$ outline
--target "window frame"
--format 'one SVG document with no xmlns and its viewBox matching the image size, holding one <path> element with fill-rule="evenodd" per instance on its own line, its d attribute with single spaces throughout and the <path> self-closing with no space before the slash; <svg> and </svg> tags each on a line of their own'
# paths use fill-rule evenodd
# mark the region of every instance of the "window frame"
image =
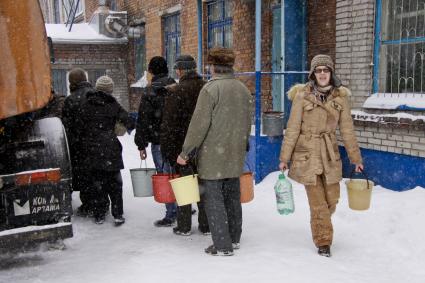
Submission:
<svg viewBox="0 0 425 283">
<path fill-rule="evenodd" d="M 134 52 L 135 70 L 134 68 L 135 73 L 134 73 L 136 81 L 143 77 L 145 71 L 147 71 L 146 56 L 146 40 L 145 33 L 142 33 L 141 37 L 139 38 L 134 38 Z M 141 46 L 141 51 L 142 55 L 140 55 L 140 62 L 138 62 L 138 50 L 139 52 L 138 46 Z"/>
<path fill-rule="evenodd" d="M 116 1 L 117 0 L 110 0 L 110 5 L 109 3 L 110 10 L 114 11 L 118 11 L 118 5 Z"/>
<path fill-rule="evenodd" d="M 60 3 L 62 13 L 64 13 L 64 16 L 65 20 L 73 15 L 69 14 L 74 10 L 70 8 L 72 3 L 72 6 L 76 5 L 78 0 L 61 0 Z M 75 12 L 75 18 L 76 18 L 84 14 L 85 10 L 85 5 L 84 0 L 80 0 L 78 4 L 80 5 L 76 8 L 80 7 L 80 9 Z M 58 1 L 60 0 L 56 0 Z"/>
<path fill-rule="evenodd" d="M 162 29 L 163 35 L 162 33 L 163 39 L 163 55 L 166 61 L 167 61 L 167 65 L 169 70 L 169 75 L 174 78 L 176 77 L 175 72 L 173 68 L 176 58 L 180 55 L 181 51 L 181 24 L 180 20 L 182 19 L 180 17 L 181 15 L 179 10 L 178 12 L 162 16 Z M 176 42 L 175 51 L 175 56 L 174 61 L 169 58 L 169 51 L 172 47 L 168 45 L 174 38 Z M 174 19 L 176 19 L 176 23 L 175 27 L 171 27 L 172 32 L 167 29 L 167 24 L 172 24 Z"/>
<path fill-rule="evenodd" d="M 207 6 L 207 45 L 209 49 L 215 46 L 219 46 L 231 48 L 233 47 L 233 11 L 230 5 L 230 11 L 226 10 L 226 3 L 231 4 L 231 0 L 216 0 L 214 1 L 210 1 L 206 4 Z M 221 5 L 219 12 L 219 19 L 210 21 L 210 17 L 212 12 L 213 5 Z M 214 30 L 219 30 L 219 33 L 221 33 L 221 38 L 222 44 L 220 45 L 214 44 L 213 41 Z M 226 46 L 226 35 L 225 28 L 230 28 L 232 36 L 232 39 L 229 46 Z M 231 15 L 226 17 L 226 11 Z"/>
</svg>

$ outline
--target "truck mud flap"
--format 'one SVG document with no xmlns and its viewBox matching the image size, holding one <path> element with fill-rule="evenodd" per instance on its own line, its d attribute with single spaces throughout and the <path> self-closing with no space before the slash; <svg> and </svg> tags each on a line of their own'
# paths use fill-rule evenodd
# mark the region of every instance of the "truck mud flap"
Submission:
<svg viewBox="0 0 425 283">
<path fill-rule="evenodd" d="M 0 252 L 23 251 L 27 248 L 33 247 L 44 242 L 52 242 L 60 239 L 64 239 L 73 237 L 72 223 L 57 223 L 57 224 L 38 226 L 30 226 L 19 228 L 7 230 L 0 232 Z"/>
</svg>

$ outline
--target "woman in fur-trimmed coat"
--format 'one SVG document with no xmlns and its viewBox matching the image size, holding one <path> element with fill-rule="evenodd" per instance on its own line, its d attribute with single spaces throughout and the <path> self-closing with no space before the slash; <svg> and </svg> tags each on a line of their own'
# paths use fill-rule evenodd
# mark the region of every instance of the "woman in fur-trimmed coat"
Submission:
<svg viewBox="0 0 425 283">
<path fill-rule="evenodd" d="M 331 58 L 326 55 L 317 55 L 312 60 L 308 83 L 293 86 L 288 93 L 288 98 L 293 101 L 289 120 L 281 150 L 279 167 L 282 171 L 287 169 L 289 161 L 291 162 L 288 175 L 294 180 L 305 185 L 311 212 L 311 227 L 313 239 L 320 255 L 329 256 L 333 237 L 333 231 L 331 216 L 334 212 L 340 195 L 340 188 L 339 183 L 342 178 L 342 168 L 336 135 L 336 130 L 338 126 L 345 147 L 351 162 L 356 165 L 356 172 L 363 169 L 362 160 L 354 130 L 348 98 L 350 91 L 341 85 L 334 73 L 334 66 Z"/>
</svg>

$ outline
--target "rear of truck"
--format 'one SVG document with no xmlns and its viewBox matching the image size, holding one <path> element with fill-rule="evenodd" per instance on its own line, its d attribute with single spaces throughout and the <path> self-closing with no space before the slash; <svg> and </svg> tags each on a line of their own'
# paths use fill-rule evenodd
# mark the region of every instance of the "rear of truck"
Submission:
<svg viewBox="0 0 425 283">
<path fill-rule="evenodd" d="M 71 208 L 71 169 L 66 136 L 62 123 L 59 118 L 48 118 L 35 120 L 35 112 L 46 106 L 51 98 L 50 55 L 42 14 L 37 0 L 22 1 L 2 0 L 0 4 L 0 33 L 3 37 L 0 41 L 0 206 L 0 252 L 24 248 L 28 246 L 47 241 L 52 241 L 72 237 Z"/>
</svg>

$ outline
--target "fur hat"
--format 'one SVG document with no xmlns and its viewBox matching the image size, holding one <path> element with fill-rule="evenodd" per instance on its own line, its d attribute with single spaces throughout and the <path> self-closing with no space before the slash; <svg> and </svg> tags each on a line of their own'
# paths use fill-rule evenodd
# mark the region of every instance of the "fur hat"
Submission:
<svg viewBox="0 0 425 283">
<path fill-rule="evenodd" d="M 334 64 L 332 59 L 329 55 L 320 54 L 315 56 L 314 56 L 311 62 L 309 74 L 309 79 L 311 80 L 315 80 L 314 71 L 316 67 L 320 66 L 324 66 L 328 67 L 331 71 L 331 78 L 330 82 L 333 86 L 337 87 L 341 86 L 341 82 L 339 78 L 335 75 Z"/>
<path fill-rule="evenodd" d="M 168 68 L 167 63 L 164 57 L 158 56 L 154 56 L 150 61 L 148 65 L 148 71 L 154 75 L 163 74 L 168 74 Z"/>
<path fill-rule="evenodd" d="M 220 47 L 215 47 L 211 49 L 210 48 L 207 59 L 207 63 L 213 65 L 219 65 L 223 66 L 234 67 L 233 66 L 235 62 L 235 57 L 236 57 L 234 52 L 233 49 Z"/>
<path fill-rule="evenodd" d="M 97 89 L 95 90 L 101 91 L 108 94 L 112 94 L 113 92 L 114 87 L 114 83 L 112 79 L 110 77 L 106 76 L 102 76 L 97 79 L 95 88 Z"/>
<path fill-rule="evenodd" d="M 70 86 L 71 85 L 77 85 L 78 83 L 87 81 L 86 71 L 80 68 L 73 68 L 69 73 L 68 78 Z"/>
<path fill-rule="evenodd" d="M 181 55 L 177 57 L 175 62 L 174 69 L 178 69 L 189 70 L 196 69 L 197 66 L 195 60 L 192 56 L 188 55 Z"/>
</svg>

